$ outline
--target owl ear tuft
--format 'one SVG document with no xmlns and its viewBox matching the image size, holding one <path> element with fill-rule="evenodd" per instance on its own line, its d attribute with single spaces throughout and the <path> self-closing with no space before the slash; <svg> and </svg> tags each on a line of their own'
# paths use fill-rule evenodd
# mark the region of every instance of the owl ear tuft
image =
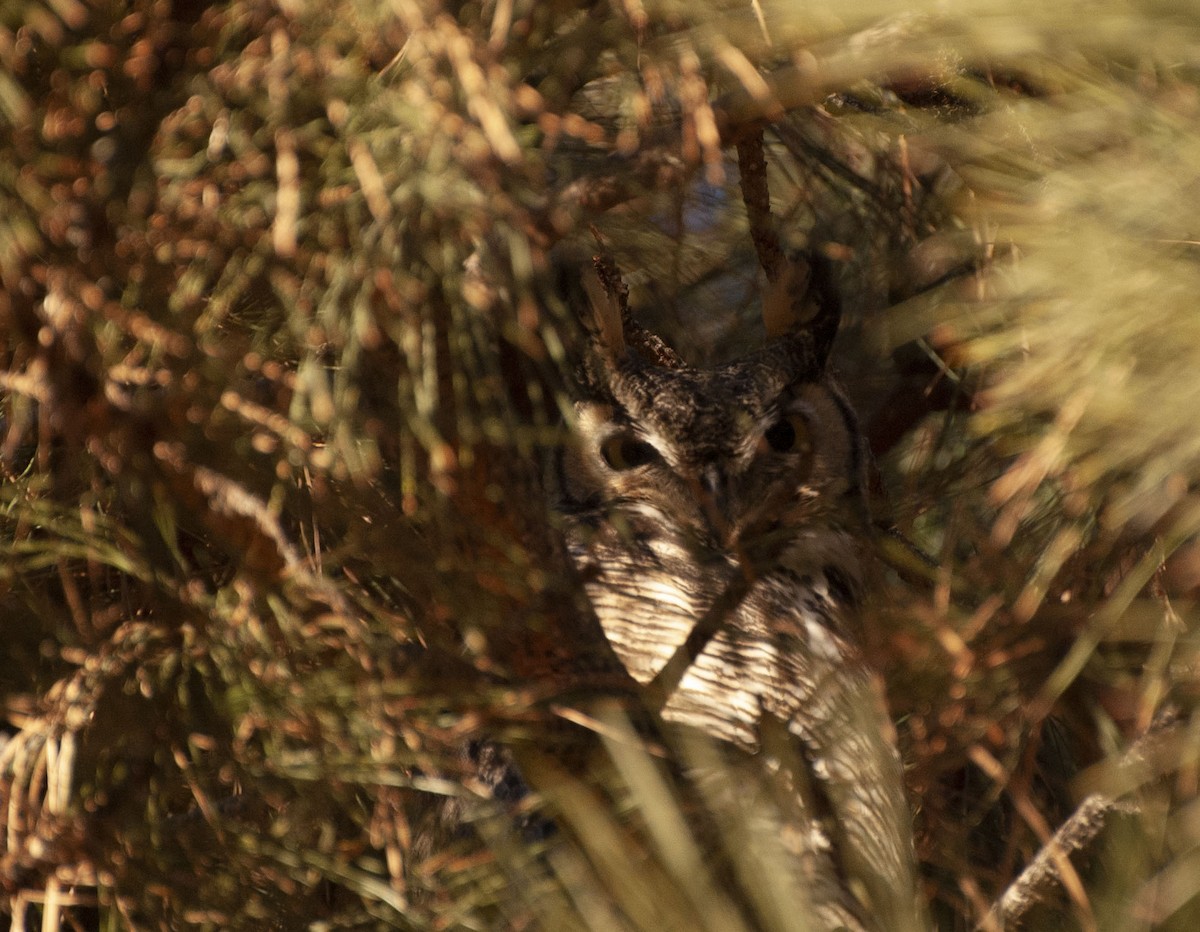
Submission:
<svg viewBox="0 0 1200 932">
<path fill-rule="evenodd" d="M 586 322 L 600 355 L 612 366 L 630 351 L 640 360 L 653 366 L 676 369 L 684 365 L 682 358 L 658 336 L 638 325 L 628 304 L 628 290 L 613 260 L 609 256 L 598 255 L 593 257 L 591 267 L 585 267 L 581 272 L 580 280 L 588 302 L 591 320 Z"/>
<path fill-rule="evenodd" d="M 769 282 L 763 301 L 763 319 L 768 338 L 784 338 L 805 344 L 813 366 L 819 370 L 824 368 L 840 323 L 841 301 L 834 279 L 834 262 L 824 250 L 815 250 L 805 255 L 790 257 L 779 265 L 773 280 Z"/>
<path fill-rule="evenodd" d="M 610 287 L 612 283 L 606 284 L 601 275 L 601 257 L 595 257 L 592 267 L 585 267 L 581 273 L 581 283 L 588 300 L 593 320 L 595 337 L 601 351 L 610 360 L 617 358 L 625 352 L 626 347 L 623 317 L 626 310 L 626 293 L 618 276 L 617 281 L 622 287 Z"/>
</svg>

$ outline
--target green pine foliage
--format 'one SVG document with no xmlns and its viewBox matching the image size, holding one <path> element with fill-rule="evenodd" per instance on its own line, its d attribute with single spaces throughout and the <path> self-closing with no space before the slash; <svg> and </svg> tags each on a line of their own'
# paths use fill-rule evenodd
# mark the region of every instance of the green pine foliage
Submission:
<svg viewBox="0 0 1200 932">
<path fill-rule="evenodd" d="M 555 269 L 600 251 L 615 257 L 640 320 L 696 362 L 729 357 L 758 342 L 759 271 L 741 190 L 737 143 L 763 136 L 774 228 L 789 248 L 821 248 L 840 264 L 845 311 L 837 371 L 857 404 L 874 451 L 882 558 L 868 649 L 886 682 L 910 777 L 926 896 L 938 929 L 973 927 L 1090 793 L 1111 809 L 1106 829 L 1041 891 L 1025 927 L 1191 929 L 1200 917 L 1200 9 L 1195 3 L 0 2 L 0 908 L 15 928 L 806 928 L 804 918 L 772 906 L 770 867 L 753 860 L 754 832 L 715 799 L 698 799 L 661 756 L 568 566 L 541 479 L 555 445 L 564 442 L 582 327 L 563 304 Z M 701 869 L 705 847 L 688 823 L 696 805 L 746 854 L 767 892 L 734 909 Z M 481 738 L 503 739 L 536 793 L 496 803 L 470 751 Z M 564 828 L 548 841 L 537 828 L 548 800 Z"/>
</svg>

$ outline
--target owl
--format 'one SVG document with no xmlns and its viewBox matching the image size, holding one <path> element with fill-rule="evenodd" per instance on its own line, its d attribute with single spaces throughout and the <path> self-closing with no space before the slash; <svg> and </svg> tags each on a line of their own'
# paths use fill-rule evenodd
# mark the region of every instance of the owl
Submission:
<svg viewBox="0 0 1200 932">
<path fill-rule="evenodd" d="M 700 733 L 779 774 L 794 794 L 793 815 L 776 817 L 781 844 L 795 860 L 812 929 L 919 929 L 910 820 L 894 736 L 876 681 L 863 659 L 856 630 L 869 562 L 864 445 L 849 404 L 825 371 L 839 315 L 828 259 L 789 262 L 763 301 L 770 342 L 746 358 L 711 369 L 691 368 L 658 339 L 632 322 L 618 281 L 602 262 L 582 280 L 594 338 L 575 419 L 575 439 L 560 461 L 558 482 L 569 547 L 602 628 L 622 663 L 669 724 Z M 724 790 L 739 793 L 750 781 Z"/>
</svg>

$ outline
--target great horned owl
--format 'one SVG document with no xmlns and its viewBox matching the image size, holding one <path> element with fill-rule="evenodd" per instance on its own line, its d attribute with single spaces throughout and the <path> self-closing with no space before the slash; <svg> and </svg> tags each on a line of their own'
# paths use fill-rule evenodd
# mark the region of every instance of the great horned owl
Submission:
<svg viewBox="0 0 1200 932">
<path fill-rule="evenodd" d="M 603 629 L 623 664 L 660 707 L 665 721 L 696 729 L 752 755 L 777 756 L 779 734 L 804 772 L 792 775 L 803 822 L 791 845 L 806 876 L 811 928 L 919 928 L 910 823 L 893 736 L 876 684 L 858 649 L 854 619 L 863 590 L 867 517 L 864 493 L 864 450 L 851 408 L 824 372 L 838 317 L 825 261 L 789 265 L 764 302 L 769 330 L 783 331 L 755 354 L 716 369 L 693 369 L 633 323 L 613 281 L 588 274 L 585 281 L 596 323 L 584 399 L 577 404 L 577 440 L 562 460 L 560 480 L 570 548 Z"/>
</svg>

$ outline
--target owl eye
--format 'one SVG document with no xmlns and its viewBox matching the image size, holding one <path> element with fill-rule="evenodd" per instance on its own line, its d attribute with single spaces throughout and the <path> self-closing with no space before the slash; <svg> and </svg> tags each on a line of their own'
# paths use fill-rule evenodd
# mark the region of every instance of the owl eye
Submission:
<svg viewBox="0 0 1200 932">
<path fill-rule="evenodd" d="M 807 453 L 811 448 L 807 422 L 800 414 L 791 414 L 783 416 L 764 432 L 760 446 L 764 445 L 776 453 Z"/>
<path fill-rule="evenodd" d="M 607 465 L 613 470 L 624 471 L 646 465 L 657 460 L 660 456 L 654 446 L 629 434 L 617 434 L 604 441 L 601 445 L 600 452 Z"/>
</svg>

